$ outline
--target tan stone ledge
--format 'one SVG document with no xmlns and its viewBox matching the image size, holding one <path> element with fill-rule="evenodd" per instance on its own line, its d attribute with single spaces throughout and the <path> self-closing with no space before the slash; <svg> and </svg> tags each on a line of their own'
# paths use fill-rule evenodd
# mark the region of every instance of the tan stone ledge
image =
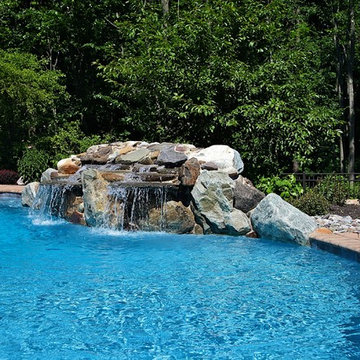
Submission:
<svg viewBox="0 0 360 360">
<path fill-rule="evenodd" d="M 319 231 L 318 229 L 310 235 L 310 243 L 312 247 L 326 251 L 340 256 L 360 262 L 360 238 L 359 234 L 355 233 L 347 233 L 337 234 Z"/>
<path fill-rule="evenodd" d="M 6 193 L 21 194 L 25 186 L 15 185 L 0 185 L 0 193 Z"/>
</svg>

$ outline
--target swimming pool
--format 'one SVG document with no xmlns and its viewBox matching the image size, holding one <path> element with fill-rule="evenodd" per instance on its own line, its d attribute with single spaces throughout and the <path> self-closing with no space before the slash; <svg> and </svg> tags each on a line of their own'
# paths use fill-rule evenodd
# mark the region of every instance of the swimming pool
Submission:
<svg viewBox="0 0 360 360">
<path fill-rule="evenodd" d="M 119 233 L 98 229 L 93 229 L 40 218 L 20 206 L 19 199 L 0 198 L 0 359 L 360 359 L 360 264 L 314 249 L 264 240 L 219 236 L 199 236 L 152 233 Z"/>
</svg>

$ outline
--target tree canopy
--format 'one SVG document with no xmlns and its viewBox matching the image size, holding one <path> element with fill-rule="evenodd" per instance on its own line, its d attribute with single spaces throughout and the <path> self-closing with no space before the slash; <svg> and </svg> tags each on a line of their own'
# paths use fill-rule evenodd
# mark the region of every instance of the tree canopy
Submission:
<svg viewBox="0 0 360 360">
<path fill-rule="evenodd" d="M 0 160 L 1 167 L 15 167 L 17 160 L 29 145 L 55 156 L 83 150 L 84 146 L 103 139 L 110 140 L 141 139 L 151 141 L 168 141 L 191 142 L 198 146 L 225 143 L 237 149 L 243 157 L 250 175 L 266 175 L 292 170 L 294 165 L 302 170 L 338 171 L 352 151 L 351 147 L 357 109 L 358 49 L 354 40 L 359 15 L 356 11 L 357 0 L 346 3 L 336 0 L 328 0 L 320 4 L 312 0 L 243 0 L 184 0 L 172 1 L 120 0 L 92 1 L 3 0 L 0 4 L 0 55 L 0 142 L 6 144 L 10 136 L 13 142 Z"/>
</svg>

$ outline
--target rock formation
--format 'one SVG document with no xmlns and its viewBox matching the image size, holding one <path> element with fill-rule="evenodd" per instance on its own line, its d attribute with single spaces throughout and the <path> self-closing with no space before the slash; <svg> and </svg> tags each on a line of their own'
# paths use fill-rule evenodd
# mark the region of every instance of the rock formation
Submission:
<svg viewBox="0 0 360 360">
<path fill-rule="evenodd" d="M 73 223 L 105 227 L 123 230 L 165 231 L 177 233 L 218 234 L 256 236 L 255 230 L 260 236 L 278 239 L 285 239 L 302 244 L 307 244 L 307 233 L 314 231 L 314 224 L 302 213 L 274 195 L 266 197 L 252 185 L 250 181 L 240 175 L 244 167 L 240 154 L 226 145 L 214 145 L 201 150 L 190 144 L 156 143 L 149 143 L 138 141 L 126 141 L 92 146 L 84 153 L 72 156 L 58 162 L 57 169 L 48 169 L 42 175 L 40 184 L 36 183 L 28 184 L 23 193 L 23 204 L 37 209 L 52 216 L 60 216 Z M 246 214 L 251 215 L 251 221 Z"/>
<path fill-rule="evenodd" d="M 313 219 L 282 199 L 281 197 L 275 194 L 268 194 L 259 204 L 251 214 L 251 219 L 254 229 L 261 237 L 278 240 L 295 242 L 301 245 L 309 245 L 309 236 L 317 227 L 316 223 Z"/>
</svg>

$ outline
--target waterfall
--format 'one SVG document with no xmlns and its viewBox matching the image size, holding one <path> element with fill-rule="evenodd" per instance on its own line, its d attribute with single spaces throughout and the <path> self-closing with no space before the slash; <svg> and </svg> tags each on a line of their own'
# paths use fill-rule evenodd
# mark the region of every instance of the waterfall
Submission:
<svg viewBox="0 0 360 360">
<path fill-rule="evenodd" d="M 63 217 L 65 213 L 67 204 L 66 197 L 66 193 L 68 189 L 66 186 L 58 184 L 41 184 L 38 191 L 33 203 L 32 209 L 37 210 L 37 214 L 44 218 Z"/>
<path fill-rule="evenodd" d="M 106 209 L 104 212 L 102 222 L 104 226 L 120 230 L 140 230 L 149 223 L 149 212 L 153 209 L 159 209 L 160 213 L 159 223 L 158 225 L 161 231 L 165 228 L 165 223 L 167 188 L 163 186 L 118 186 L 114 187 L 109 184 L 108 193 L 108 199 Z"/>
</svg>

